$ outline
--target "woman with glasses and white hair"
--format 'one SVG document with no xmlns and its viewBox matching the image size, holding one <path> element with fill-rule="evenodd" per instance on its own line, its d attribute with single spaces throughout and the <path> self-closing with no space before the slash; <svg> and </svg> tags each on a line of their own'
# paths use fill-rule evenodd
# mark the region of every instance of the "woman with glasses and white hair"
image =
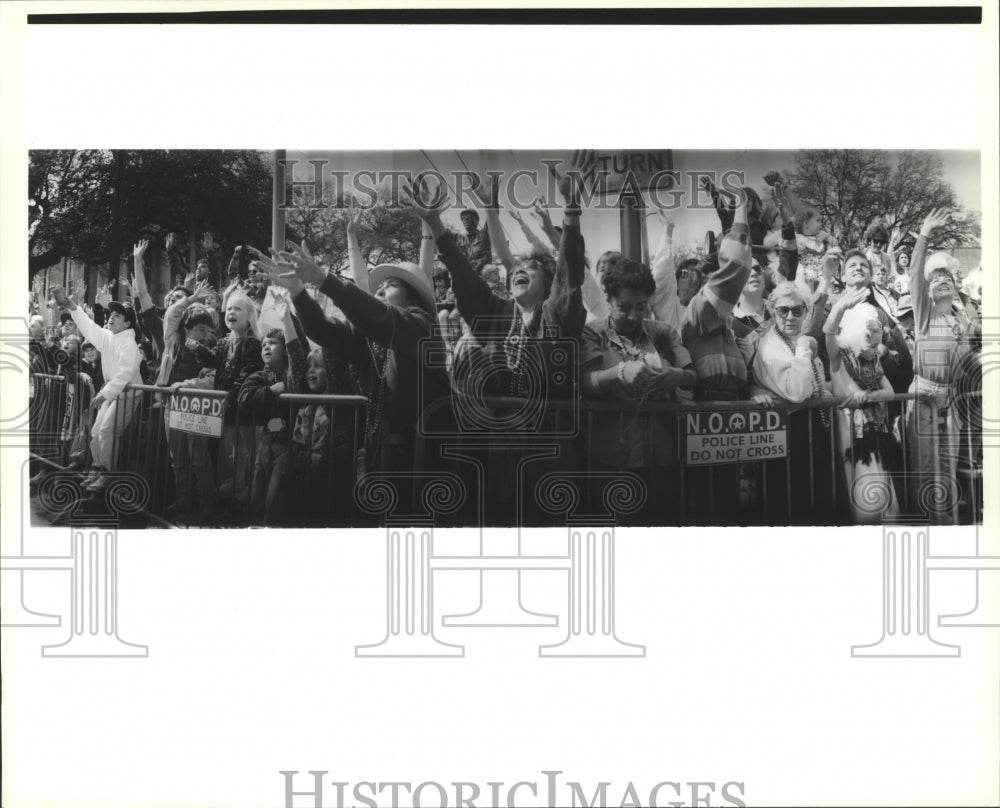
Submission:
<svg viewBox="0 0 1000 808">
<path fill-rule="evenodd" d="M 789 411 L 786 460 L 765 461 L 763 477 L 765 520 L 773 524 L 830 524 L 834 522 L 835 491 L 830 449 L 830 411 L 822 405 Z M 811 309 L 802 289 L 795 282 L 785 281 L 776 286 L 767 301 L 773 324 L 761 334 L 751 366 L 754 382 L 750 392 L 754 401 L 768 406 L 783 403 L 801 404 L 811 399 L 829 398 L 831 394 L 826 382 L 816 340 L 802 331 Z"/>
</svg>

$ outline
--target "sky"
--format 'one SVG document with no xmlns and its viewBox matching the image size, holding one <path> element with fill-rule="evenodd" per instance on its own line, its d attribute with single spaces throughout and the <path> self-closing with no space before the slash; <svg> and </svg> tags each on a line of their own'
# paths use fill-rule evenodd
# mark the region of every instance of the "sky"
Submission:
<svg viewBox="0 0 1000 808">
<path fill-rule="evenodd" d="M 422 171 L 435 170 L 451 177 L 453 172 L 495 170 L 507 177 L 520 170 L 536 172 L 545 177 L 547 170 L 540 160 L 572 159 L 572 152 L 564 150 L 482 150 L 460 149 L 448 151 L 437 150 L 321 152 L 287 151 L 287 158 L 299 160 L 296 179 L 309 177 L 306 160 L 323 160 L 326 171 L 346 171 L 345 188 L 349 192 L 352 179 L 358 171 Z M 691 198 L 691 171 L 714 171 L 719 175 L 728 170 L 743 171 L 747 184 L 759 190 L 765 187 L 762 176 L 772 170 L 785 171 L 794 165 L 796 152 L 792 150 L 672 150 L 673 169 L 681 172 L 685 193 L 680 208 L 670 214 L 676 223 L 675 241 L 685 244 L 702 243 L 708 230 L 719 232 L 719 221 L 713 209 L 689 209 L 686 204 Z M 946 179 L 951 183 L 963 205 L 972 210 L 981 211 L 980 153 L 974 151 L 939 151 L 944 163 Z M 620 246 L 620 215 L 617 209 L 599 210 L 586 209 L 582 221 L 583 232 L 591 257 Z M 501 212 L 501 224 L 516 253 L 525 250 L 528 244 L 519 227 L 506 212 Z M 647 210 L 647 235 L 650 250 L 654 250 L 662 231 L 656 218 Z M 452 207 L 443 214 L 446 222 L 461 230 L 458 207 Z M 523 178 L 514 185 L 519 198 L 533 187 L 531 179 Z M 549 210 L 555 224 L 560 220 L 558 206 L 554 205 Z M 533 218 L 525 212 L 524 218 L 542 236 Z M 615 152 L 599 152 L 610 156 Z"/>
</svg>

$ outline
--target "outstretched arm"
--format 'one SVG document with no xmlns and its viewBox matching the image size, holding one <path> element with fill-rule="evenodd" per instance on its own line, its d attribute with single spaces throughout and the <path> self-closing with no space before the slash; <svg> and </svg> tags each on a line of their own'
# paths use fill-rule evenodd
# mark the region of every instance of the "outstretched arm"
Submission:
<svg viewBox="0 0 1000 808">
<path fill-rule="evenodd" d="M 418 313 L 416 309 L 405 309 L 384 303 L 372 295 L 345 282 L 335 275 L 324 272 L 313 259 L 305 244 L 290 251 L 281 253 L 282 262 L 278 267 L 289 267 L 301 282 L 314 284 L 338 306 L 357 331 L 381 345 L 407 355 L 417 355 L 420 340 L 429 334 L 433 322 L 430 313 Z M 299 294 L 296 300 L 297 307 L 304 294 Z M 328 323 L 334 327 L 338 324 Z"/>
<path fill-rule="evenodd" d="M 453 237 L 444 226 L 440 214 L 445 202 L 443 188 L 432 194 L 423 182 L 405 189 L 408 204 L 412 205 L 416 213 L 427 225 L 436 238 L 439 251 L 451 277 L 451 286 L 459 312 L 465 321 L 471 325 L 477 317 L 494 314 L 505 307 L 503 300 L 495 296 L 487 283 L 473 268 L 464 252 L 458 248 Z M 487 221 L 491 218 L 491 211 L 487 209 Z M 492 215 L 496 217 L 496 210 L 492 209 Z"/>
<path fill-rule="evenodd" d="M 927 287 L 924 270 L 929 244 L 929 240 L 935 229 L 947 223 L 949 217 L 945 209 L 935 209 L 928 214 L 923 223 L 910 259 L 910 293 L 914 316 L 914 331 L 918 337 L 926 334 L 931 314 L 931 302 L 927 293 Z"/>
<path fill-rule="evenodd" d="M 357 235 L 361 217 L 361 212 L 352 205 L 346 228 L 347 232 L 348 256 L 351 275 L 355 285 L 363 291 L 369 292 L 368 272 L 365 260 L 361 251 Z"/>
<path fill-rule="evenodd" d="M 535 233 L 516 209 L 511 209 L 508 212 L 518 225 L 533 249 L 544 252 L 548 252 L 551 248 L 542 241 Z"/>
<path fill-rule="evenodd" d="M 133 253 L 134 261 L 134 269 L 135 275 L 134 286 L 138 296 L 140 307 L 140 312 L 144 312 L 155 307 L 149 293 L 145 278 L 144 255 L 148 247 L 148 240 L 142 239 L 135 244 Z"/>
<path fill-rule="evenodd" d="M 533 214 L 539 221 L 543 231 L 555 250 L 558 249 L 560 242 L 560 235 L 553 224 L 547 209 L 545 208 L 540 199 L 536 199 L 533 208 Z"/>
<path fill-rule="evenodd" d="M 586 318 L 581 291 L 586 270 L 584 243 L 580 228 L 580 179 L 589 175 L 597 159 L 594 151 L 576 151 L 568 174 L 561 175 L 551 168 L 556 177 L 558 187 L 565 201 L 563 227 L 555 275 L 549 295 L 542 305 L 548 320 L 563 327 L 563 336 L 578 337 L 583 328 Z"/>
</svg>

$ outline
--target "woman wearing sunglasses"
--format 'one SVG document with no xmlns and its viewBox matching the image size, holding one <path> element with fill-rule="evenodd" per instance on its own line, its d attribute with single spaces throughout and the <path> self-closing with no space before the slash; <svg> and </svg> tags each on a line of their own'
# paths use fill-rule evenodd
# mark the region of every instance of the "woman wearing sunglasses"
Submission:
<svg viewBox="0 0 1000 808">
<path fill-rule="evenodd" d="M 765 462 L 761 484 L 766 492 L 764 496 L 765 521 L 770 524 L 834 524 L 834 481 L 830 448 L 830 411 L 824 404 L 818 406 L 789 410 L 786 459 Z M 752 364 L 754 383 L 752 399 L 762 404 L 801 404 L 811 399 L 829 398 L 831 394 L 826 382 L 816 340 L 803 331 L 810 309 L 802 290 L 793 282 L 787 281 L 777 285 L 766 302 L 773 322 L 761 335 Z"/>
</svg>

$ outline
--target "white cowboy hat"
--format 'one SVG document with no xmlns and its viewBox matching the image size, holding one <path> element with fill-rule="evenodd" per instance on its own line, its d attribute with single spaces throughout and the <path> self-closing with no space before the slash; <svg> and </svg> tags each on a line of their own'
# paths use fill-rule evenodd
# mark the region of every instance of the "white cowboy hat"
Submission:
<svg viewBox="0 0 1000 808">
<path fill-rule="evenodd" d="M 402 262 L 398 264 L 381 264 L 373 268 L 369 275 L 369 286 L 373 294 L 386 279 L 393 278 L 402 281 L 408 285 L 418 297 L 421 307 L 433 317 L 437 310 L 436 297 L 430 281 L 423 270 L 417 265 L 410 262 Z"/>
</svg>

